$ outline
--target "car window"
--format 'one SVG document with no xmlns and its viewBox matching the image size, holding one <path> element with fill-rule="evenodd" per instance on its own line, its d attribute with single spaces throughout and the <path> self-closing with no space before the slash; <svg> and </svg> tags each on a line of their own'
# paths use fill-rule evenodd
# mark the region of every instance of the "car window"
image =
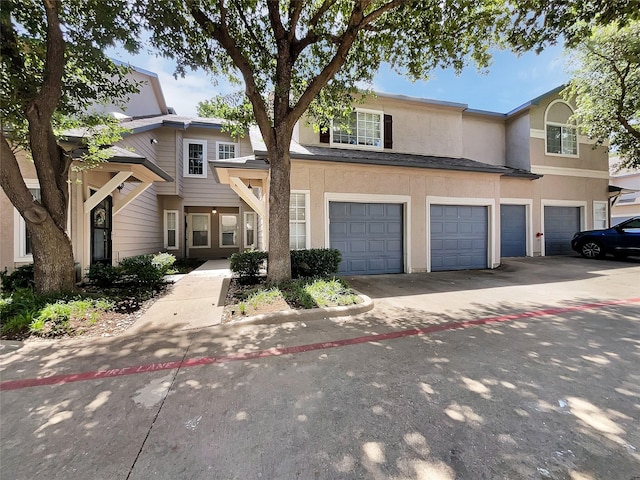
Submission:
<svg viewBox="0 0 640 480">
<path fill-rule="evenodd" d="M 635 232 L 640 231 L 640 219 L 633 219 L 621 225 L 622 229 L 626 231 L 633 231 Z"/>
</svg>

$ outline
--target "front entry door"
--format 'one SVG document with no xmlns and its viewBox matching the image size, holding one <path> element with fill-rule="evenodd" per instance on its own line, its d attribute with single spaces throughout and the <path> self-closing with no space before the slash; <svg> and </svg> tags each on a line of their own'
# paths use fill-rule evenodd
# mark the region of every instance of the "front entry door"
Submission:
<svg viewBox="0 0 640 480">
<path fill-rule="evenodd" d="M 95 207 L 91 211 L 91 264 L 101 263 L 102 264 L 112 264 L 112 242 L 111 238 L 112 230 L 112 197 L 108 196 Z"/>
</svg>

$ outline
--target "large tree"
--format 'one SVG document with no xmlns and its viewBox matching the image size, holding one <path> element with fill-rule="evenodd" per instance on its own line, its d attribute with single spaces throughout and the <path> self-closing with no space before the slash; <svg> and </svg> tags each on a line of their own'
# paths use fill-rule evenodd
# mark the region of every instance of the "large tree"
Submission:
<svg viewBox="0 0 640 480">
<path fill-rule="evenodd" d="M 591 36 L 584 38 L 570 54 L 572 61 L 572 78 L 565 95 L 569 98 L 574 98 L 577 106 L 575 116 L 584 133 L 600 142 L 610 141 L 613 150 L 621 158 L 620 166 L 628 168 L 640 168 L 640 21 L 631 21 L 624 27 L 615 22 L 607 26 L 594 28 Z"/>
<path fill-rule="evenodd" d="M 470 59 L 485 67 L 489 60 L 488 49 L 511 22 L 511 13 L 502 2 L 491 0 L 319 0 L 315 1 L 283 0 L 157 0 L 140 2 L 152 34 L 152 41 L 162 53 L 177 60 L 179 73 L 188 68 L 202 68 L 215 75 L 237 76 L 243 81 L 246 101 L 233 118 L 246 118 L 247 111 L 253 116 L 267 147 L 270 168 L 268 281 L 285 281 L 291 277 L 289 250 L 290 145 L 294 126 L 305 112 L 310 113 L 319 125 L 344 109 L 359 84 L 370 81 L 383 61 L 412 78 L 423 78 L 436 67 L 453 67 L 460 70 Z"/>
<path fill-rule="evenodd" d="M 135 91 L 136 85 L 125 83 L 126 68 L 117 66 L 103 54 L 104 47 L 121 44 L 132 50 L 137 47 L 136 35 L 137 23 L 127 0 L 3 0 L 0 12 L 1 67 L 0 74 L 2 137 L 0 144 L 0 184 L 8 197 L 25 221 L 31 240 L 34 264 L 36 290 L 40 292 L 71 291 L 75 286 L 74 260 L 71 242 L 66 232 L 69 200 L 69 172 L 72 160 L 69 154 L 58 143 L 60 129 L 73 124 L 72 119 L 81 117 L 93 103 L 119 98 Z M 17 157 L 24 154 L 33 161 L 40 186 L 41 200 L 35 200 L 24 182 Z M 103 119 L 86 117 L 94 126 Z"/>
</svg>

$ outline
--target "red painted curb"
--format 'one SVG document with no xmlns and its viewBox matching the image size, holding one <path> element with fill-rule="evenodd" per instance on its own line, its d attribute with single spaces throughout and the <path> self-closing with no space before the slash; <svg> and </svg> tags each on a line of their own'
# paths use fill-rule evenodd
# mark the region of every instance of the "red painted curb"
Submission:
<svg viewBox="0 0 640 480">
<path fill-rule="evenodd" d="M 384 333 L 326 342 L 288 347 L 274 348 L 254 352 L 240 353 L 211 357 L 204 357 L 114 369 L 78 373 L 20 380 L 5 381 L 0 383 L 0 391 L 14 390 L 38 386 L 55 385 L 165 370 L 264 358 L 278 356 L 295 354 L 318 350 L 347 346 L 376 341 L 381 341 L 449 330 L 460 329 L 481 325 L 541 317 L 631 303 L 640 303 L 640 297 L 628 299 L 593 303 L 569 307 L 546 309 L 516 314 L 498 316 L 443 324 L 420 328 Z"/>
</svg>

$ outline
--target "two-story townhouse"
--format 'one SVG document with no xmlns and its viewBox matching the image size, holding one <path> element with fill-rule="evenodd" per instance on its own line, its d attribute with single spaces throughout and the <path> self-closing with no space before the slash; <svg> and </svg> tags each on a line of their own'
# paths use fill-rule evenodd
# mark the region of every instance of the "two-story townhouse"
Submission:
<svg viewBox="0 0 640 480">
<path fill-rule="evenodd" d="M 167 106 L 156 74 L 137 68 L 131 74 L 134 80 L 142 83 L 139 93 L 130 97 L 125 111 L 114 105 L 97 107 L 98 111 L 116 116 L 129 131 L 111 148 L 112 158 L 95 168 L 75 170 L 70 173 L 69 190 L 70 197 L 68 231 L 72 242 L 79 273 L 94 263 L 117 263 L 120 259 L 134 255 L 163 251 L 174 253 L 177 257 L 224 258 L 243 248 L 262 248 L 262 222 L 251 208 L 241 200 L 232 187 L 215 182 L 209 163 L 214 160 L 238 157 L 252 152 L 248 139 L 236 141 L 222 131 L 222 120 L 182 117 Z M 29 235 L 24 221 L 13 207 L 3 191 L 0 195 L 0 267 L 10 269 L 32 261 Z M 39 195 L 39 184 L 33 164 L 22 151 L 17 157 L 25 182 L 36 199 Z M 64 146 L 75 156 L 80 155 L 84 129 L 66 132 Z M 252 187 L 259 199 L 267 172 L 255 171 Z"/>
<path fill-rule="evenodd" d="M 606 225 L 608 218 L 608 171 L 606 150 L 580 135 L 570 120 L 573 108 L 559 96 L 560 87 L 506 114 L 469 109 L 467 105 L 394 95 L 380 94 L 355 108 L 348 128 L 337 125 L 319 134 L 301 121 L 292 144 L 291 248 L 336 247 L 343 253 L 342 274 L 361 274 L 412 272 L 497 267 L 501 257 L 571 254 L 569 241 L 576 230 Z M 255 130 L 250 136 L 254 154 L 248 158 L 213 162 L 218 179 L 225 184 L 230 177 L 241 183 L 243 173 L 266 158 L 265 145 Z"/>
<path fill-rule="evenodd" d="M 297 126 L 292 144 L 290 248 L 332 247 L 342 250 L 341 273 L 349 274 L 412 272 L 497 267 L 502 257 L 569 254 L 569 240 L 576 230 L 605 225 L 608 217 L 608 170 L 606 150 L 587 141 L 569 121 L 571 106 L 559 98 L 558 88 L 506 114 L 469 109 L 467 105 L 381 93 L 353 109 L 349 128 L 337 124 L 319 134 L 303 121 Z M 82 269 L 95 262 L 117 263 L 122 257 L 165 250 L 179 257 L 222 258 L 245 248 L 268 249 L 268 206 L 269 184 L 265 145 L 255 127 L 246 138 L 235 140 L 222 130 L 222 120 L 180 117 L 167 107 L 156 74 L 136 69 L 137 78 L 147 86 L 131 99 L 125 112 L 109 108 L 131 131 L 113 148 L 114 157 L 100 168 L 74 173 L 70 183 L 70 231 L 76 259 Z M 0 197 L 0 217 L 3 230 L 0 257 L 3 266 L 11 267 L 30 260 L 28 232 L 3 193 Z M 24 159 L 20 163 L 28 185 L 37 196 L 37 181 L 32 166 Z M 69 142 L 79 142 L 83 132 L 76 132 Z"/>
</svg>

